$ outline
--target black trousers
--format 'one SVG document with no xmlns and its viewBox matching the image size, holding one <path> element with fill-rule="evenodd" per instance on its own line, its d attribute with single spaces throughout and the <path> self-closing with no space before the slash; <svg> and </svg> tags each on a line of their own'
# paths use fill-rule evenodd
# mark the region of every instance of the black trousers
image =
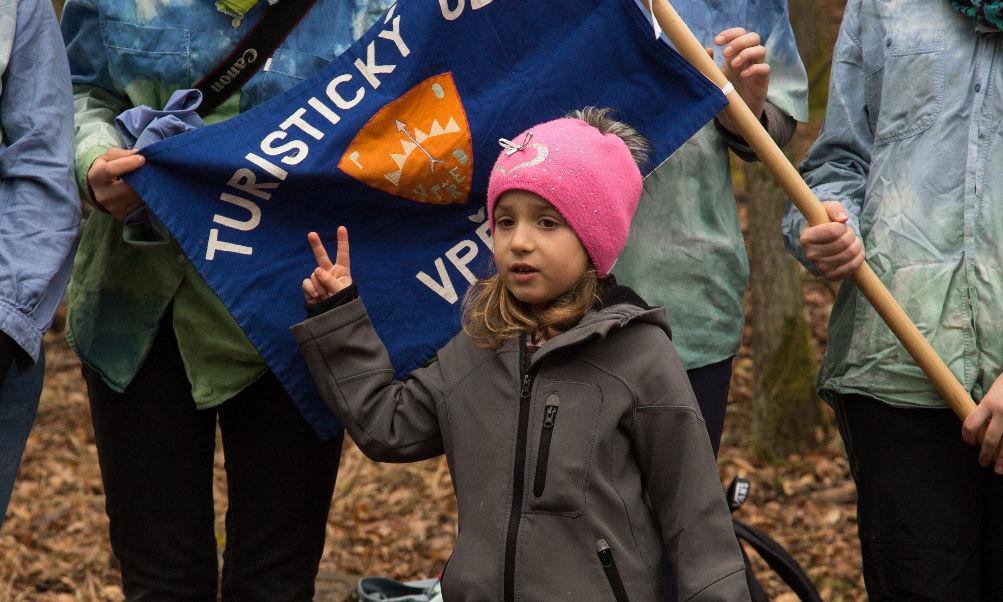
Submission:
<svg viewBox="0 0 1003 602">
<path fill-rule="evenodd" d="M 324 545 L 328 512 L 341 454 L 341 437 L 322 443 L 300 414 L 271 371 L 216 409 L 196 410 L 168 316 L 163 323 L 144 365 L 123 394 L 110 390 L 95 371 L 84 368 L 106 500 L 112 548 L 121 565 L 124 594 L 128 600 L 215 601 L 219 585 L 212 491 L 214 446 L 217 420 L 222 434 L 227 482 L 226 542 L 221 580 L 223 600 L 260 601 L 312 600 L 317 569 Z"/>
<path fill-rule="evenodd" d="M 733 357 L 719 362 L 687 371 L 687 375 L 703 415 L 711 442 L 715 457 L 717 456 L 722 436 L 732 371 Z"/>
<path fill-rule="evenodd" d="M 978 449 L 966 445 L 961 438 L 961 424 L 950 409 L 899 409 L 861 395 L 840 395 L 835 402 L 838 428 L 844 441 L 857 489 L 857 508 L 865 584 L 870 600 L 917 600 L 958 601 L 1003 600 L 1003 478 L 977 464 Z"/>
</svg>

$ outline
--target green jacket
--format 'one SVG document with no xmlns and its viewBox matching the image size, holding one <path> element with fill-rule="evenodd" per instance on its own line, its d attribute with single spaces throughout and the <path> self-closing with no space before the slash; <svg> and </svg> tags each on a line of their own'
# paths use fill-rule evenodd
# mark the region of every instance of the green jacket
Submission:
<svg viewBox="0 0 1003 602">
<path fill-rule="evenodd" d="M 618 280 L 636 289 L 645 300 L 665 307 L 674 332 L 674 340 L 687 370 L 726 360 L 736 354 L 741 343 L 744 317 L 743 297 L 749 277 L 749 268 L 738 216 L 729 163 L 729 146 L 747 161 L 755 157 L 740 139 L 722 134 L 723 130 L 710 123 L 645 178 L 643 194 L 633 221 L 630 238 L 614 269 Z M 731 26 L 742 26 L 761 35 L 772 71 L 767 106 L 767 127 L 778 144 L 784 145 L 794 131 L 794 120 L 807 121 L 807 79 L 794 41 L 785 0 L 731 0 L 723 4 L 706 0 L 674 0 L 673 5 L 705 47 L 714 47 L 713 36 Z"/>
</svg>

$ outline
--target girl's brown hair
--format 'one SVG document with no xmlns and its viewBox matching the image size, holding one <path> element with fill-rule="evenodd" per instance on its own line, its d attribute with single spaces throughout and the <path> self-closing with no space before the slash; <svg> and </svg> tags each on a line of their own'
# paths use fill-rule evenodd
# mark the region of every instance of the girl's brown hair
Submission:
<svg viewBox="0 0 1003 602">
<path fill-rule="evenodd" d="M 462 323 L 464 331 L 470 336 L 476 346 L 483 348 L 497 348 L 506 341 L 526 333 L 534 337 L 550 338 L 569 329 L 580 321 L 582 317 L 599 299 L 599 284 L 596 270 L 590 266 L 566 292 L 548 303 L 544 309 L 537 311 L 517 299 L 505 286 L 500 275 L 478 280 L 468 290 L 464 298 Z"/>
</svg>

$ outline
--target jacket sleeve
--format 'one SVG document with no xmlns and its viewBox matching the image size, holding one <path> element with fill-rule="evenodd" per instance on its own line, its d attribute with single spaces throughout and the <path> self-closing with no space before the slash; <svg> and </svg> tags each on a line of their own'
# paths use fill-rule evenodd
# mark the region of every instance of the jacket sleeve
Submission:
<svg viewBox="0 0 1003 602">
<path fill-rule="evenodd" d="M 874 139 L 868 114 L 870 109 L 866 103 L 865 78 L 858 21 L 860 0 L 850 0 L 847 5 L 834 52 L 826 116 L 820 135 L 802 162 L 801 171 L 806 182 L 820 200 L 835 200 L 841 202 L 849 215 L 847 225 L 860 235 L 859 221 L 866 188 Z M 806 268 L 817 274 L 817 270 L 806 257 L 800 242 L 800 233 L 808 223 L 789 200 L 782 224 L 782 232 L 786 248 Z"/>
<path fill-rule="evenodd" d="M 81 195 L 90 198 L 85 176 L 94 160 L 112 147 L 123 147 L 123 141 L 114 126 L 115 117 L 126 109 L 131 107 L 131 103 L 123 91 L 117 90 L 111 77 L 100 25 L 98 4 L 97 0 L 67 0 L 64 7 L 61 26 L 69 62 L 73 87 L 73 109 L 76 131 L 74 145 L 75 151 L 76 179 Z"/>
<path fill-rule="evenodd" d="M 771 67 L 770 84 L 762 120 L 763 125 L 776 144 L 782 148 L 789 142 L 796 130 L 796 123 L 808 121 L 808 85 L 807 76 L 796 44 L 786 1 L 770 0 L 750 0 L 744 26 L 760 34 L 767 52 L 766 61 Z M 729 148 L 745 161 L 758 161 L 757 156 L 742 136 L 730 133 L 715 120 L 715 124 Z"/>
<path fill-rule="evenodd" d="M 793 136 L 797 126 L 796 120 L 792 117 L 783 113 L 777 106 L 768 101 L 764 104 L 764 110 L 761 123 L 775 143 L 781 148 L 787 144 Z M 747 162 L 755 162 L 759 160 L 755 152 L 742 136 L 730 132 L 721 125 L 719 121 L 715 120 L 715 126 L 725 143 L 738 157 Z"/>
<path fill-rule="evenodd" d="M 72 126 L 69 74 L 53 9 L 48 0 L 23 0 L 17 2 L 16 26 L 0 95 L 0 124 L 3 134 L 0 146 L 0 327 L 33 362 L 37 361 L 42 334 L 49 324 L 66 286 L 79 226 L 79 201 L 72 178 L 71 148 Z"/>
<path fill-rule="evenodd" d="M 411 462 L 430 458 L 444 453 L 436 409 L 445 389 L 439 362 L 414 371 L 404 382 L 396 381 L 388 353 L 373 327 L 361 299 L 356 299 L 292 327 L 292 332 L 306 359 L 310 371 L 323 399 L 341 421 L 359 448 L 371 459 L 386 462 Z"/>
<path fill-rule="evenodd" d="M 727 506 L 706 427 L 678 355 L 666 336 L 657 332 L 650 338 L 652 352 L 644 355 L 647 359 L 638 389 L 631 435 L 633 451 L 639 465 L 644 486 L 659 523 L 666 556 L 677 569 L 679 600 L 719 600 L 738 601 L 750 599 L 742 557 Z"/>
</svg>

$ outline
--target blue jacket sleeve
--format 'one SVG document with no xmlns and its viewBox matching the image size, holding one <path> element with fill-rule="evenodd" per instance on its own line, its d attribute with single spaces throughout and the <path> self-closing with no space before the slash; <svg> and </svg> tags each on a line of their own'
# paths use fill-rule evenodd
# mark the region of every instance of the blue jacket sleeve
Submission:
<svg viewBox="0 0 1003 602">
<path fill-rule="evenodd" d="M 17 4 L 15 33 L 0 92 L 0 123 L 3 139 L 0 143 L 0 327 L 33 361 L 37 361 L 43 332 L 49 325 L 67 283 L 79 225 L 79 201 L 72 173 L 73 115 L 68 63 L 51 3 L 47 0 L 20 0 Z"/>
<path fill-rule="evenodd" d="M 865 98 L 864 71 L 858 24 L 859 0 L 850 0 L 847 4 L 834 53 L 826 115 L 821 134 L 802 162 L 801 171 L 806 182 L 821 201 L 834 200 L 841 202 L 849 215 L 847 225 L 860 235 L 859 222 L 870 167 L 873 138 Z M 800 233 L 807 224 L 800 212 L 788 201 L 782 228 L 786 249 L 813 273 L 818 273 L 805 256 L 800 241 Z"/>
</svg>

